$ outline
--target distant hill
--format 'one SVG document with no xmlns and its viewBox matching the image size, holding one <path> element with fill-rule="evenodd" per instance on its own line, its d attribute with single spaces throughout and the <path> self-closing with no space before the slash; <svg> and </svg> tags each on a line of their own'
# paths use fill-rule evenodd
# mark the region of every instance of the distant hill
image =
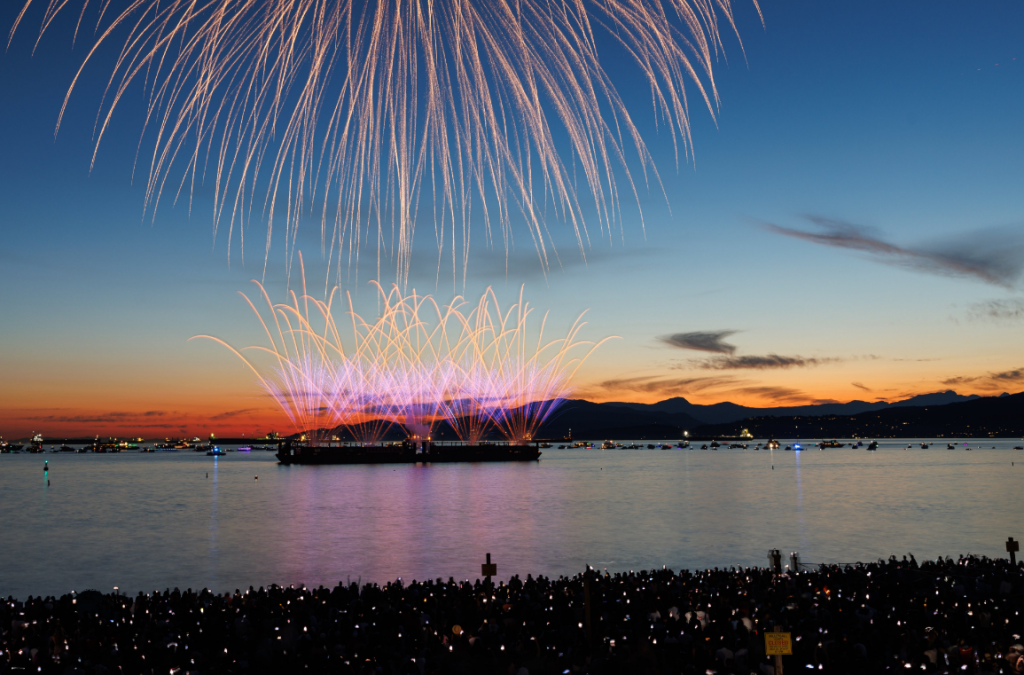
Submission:
<svg viewBox="0 0 1024 675">
<path fill-rule="evenodd" d="M 575 438 L 648 438 L 648 435 L 622 435 L 624 429 L 633 429 L 632 433 L 638 433 L 644 428 L 650 428 L 650 433 L 664 435 L 664 439 L 681 437 L 682 430 L 694 428 L 704 423 L 685 413 L 671 413 L 654 410 L 638 409 L 615 403 L 594 403 L 582 400 L 571 400 L 562 404 L 540 429 L 537 436 L 544 438 L 562 438 L 571 435 Z"/>
<path fill-rule="evenodd" d="M 973 397 L 969 400 L 939 405 L 893 405 L 887 408 L 853 415 L 788 416 L 760 416 L 740 421 L 699 427 L 690 433 L 705 436 L 729 436 L 738 434 L 744 427 L 757 438 L 836 438 L 995 437 L 1024 437 L 1024 393 L 1010 395 L 1006 394 L 996 397 Z"/>
<path fill-rule="evenodd" d="M 737 436 L 745 427 L 756 437 L 806 438 L 863 436 L 890 437 L 973 436 L 994 434 L 1004 436 L 1024 435 L 1024 408 L 1020 404 L 1022 394 L 995 397 L 963 396 L 950 390 L 911 397 L 894 403 L 855 401 L 843 404 L 836 403 L 770 408 L 753 408 L 726 402 L 710 405 L 693 404 L 681 397 L 650 404 L 614 402 L 596 403 L 580 400 L 567 401 L 539 430 L 538 437 L 561 438 L 570 435 L 578 439 L 633 439 L 668 440 L 681 438 L 686 430 L 692 436 Z M 966 404 L 976 404 L 965 408 L 953 408 Z"/>
<path fill-rule="evenodd" d="M 976 395 L 962 396 L 951 390 L 915 396 L 898 402 L 890 403 L 883 401 L 869 402 L 856 400 L 845 403 L 830 403 L 810 405 L 763 408 L 748 407 L 728 402 L 709 405 L 694 404 L 681 397 L 669 399 L 653 404 L 627 403 L 608 403 L 603 405 L 627 407 L 640 411 L 674 415 L 681 414 L 689 416 L 705 424 L 721 424 L 756 417 L 818 416 L 825 415 L 855 415 L 860 413 L 897 407 L 934 406 L 967 401 L 980 398 Z"/>
</svg>

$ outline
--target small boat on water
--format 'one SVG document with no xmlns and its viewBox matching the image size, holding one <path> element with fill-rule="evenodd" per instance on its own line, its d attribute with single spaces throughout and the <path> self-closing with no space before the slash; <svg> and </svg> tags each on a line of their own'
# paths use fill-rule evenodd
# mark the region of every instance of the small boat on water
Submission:
<svg viewBox="0 0 1024 675">
<path fill-rule="evenodd" d="M 922 442 L 920 445 L 921 449 L 927 449 L 929 448 L 929 444 Z"/>
<path fill-rule="evenodd" d="M 955 448 L 955 444 L 951 443 L 948 443 L 947 446 L 947 450 L 954 450 Z"/>
<path fill-rule="evenodd" d="M 239 452 L 249 453 L 250 452 L 252 448 L 249 446 L 242 446 L 237 449 L 238 453 Z"/>
<path fill-rule="evenodd" d="M 770 439 L 765 445 L 765 448 L 771 450 L 775 449 L 779 449 L 780 445 L 778 441 L 774 439 Z"/>
<path fill-rule="evenodd" d="M 818 445 L 819 449 L 830 448 L 841 448 L 845 446 L 845 444 L 841 443 L 834 439 L 829 441 L 822 440 Z"/>
<path fill-rule="evenodd" d="M 214 447 L 205 454 L 208 456 L 224 456 L 226 453 L 218 447 Z"/>
<path fill-rule="evenodd" d="M 1016 446 L 1012 449 L 1017 450 L 1024 450 L 1024 446 Z"/>
<path fill-rule="evenodd" d="M 878 447 L 878 442 L 876 441 L 872 441 L 868 446 L 866 449 L 869 451 L 877 451 Z"/>
<path fill-rule="evenodd" d="M 615 443 L 609 440 L 607 440 L 602 443 L 601 448 L 602 449 L 614 449 L 615 447 Z M 551 445 L 547 445 L 548 448 Z M 544 447 L 543 445 L 540 447 Z"/>
</svg>

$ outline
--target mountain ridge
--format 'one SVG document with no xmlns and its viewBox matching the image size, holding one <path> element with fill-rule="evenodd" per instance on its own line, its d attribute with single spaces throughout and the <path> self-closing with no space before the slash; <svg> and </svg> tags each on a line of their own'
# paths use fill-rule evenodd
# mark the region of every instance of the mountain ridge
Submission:
<svg viewBox="0 0 1024 675">
<path fill-rule="evenodd" d="M 951 390 L 918 395 L 890 403 L 885 401 L 872 402 L 853 400 L 846 403 L 825 403 L 796 406 L 782 406 L 763 408 L 748 407 L 726 401 L 714 404 L 694 404 L 682 397 L 675 397 L 651 404 L 624 402 L 608 402 L 609 405 L 673 414 L 684 414 L 704 424 L 722 424 L 755 417 L 811 416 L 830 415 L 851 415 L 896 407 L 912 407 L 930 405 L 943 405 L 982 398 L 975 394 L 961 395 Z"/>
<path fill-rule="evenodd" d="M 567 400 L 538 430 L 537 437 L 547 438 L 612 439 L 671 439 L 684 437 L 687 432 L 693 437 L 718 436 L 739 436 L 745 428 L 756 437 L 821 438 L 860 436 L 895 437 L 932 437 L 944 435 L 964 436 L 998 434 L 1006 436 L 1024 435 L 1024 399 L 1024 393 L 992 396 L 960 395 L 951 389 L 912 397 L 891 403 L 857 401 L 768 408 L 752 408 L 728 402 L 709 405 L 693 404 L 681 397 L 650 404 L 614 402 L 596 403 L 583 400 Z"/>
</svg>

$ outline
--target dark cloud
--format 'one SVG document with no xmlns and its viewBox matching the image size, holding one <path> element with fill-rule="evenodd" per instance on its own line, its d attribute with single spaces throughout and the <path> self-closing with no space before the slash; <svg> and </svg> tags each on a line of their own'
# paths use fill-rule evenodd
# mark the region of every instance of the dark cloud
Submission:
<svg viewBox="0 0 1024 675">
<path fill-rule="evenodd" d="M 734 345 L 724 342 L 724 338 L 736 333 L 736 330 L 720 330 L 722 331 L 699 332 L 679 333 L 667 336 L 659 336 L 658 340 L 677 348 L 723 354 L 733 354 L 736 349 Z"/>
<path fill-rule="evenodd" d="M 806 216 L 807 220 L 820 229 L 817 233 L 767 223 L 763 226 L 772 232 L 822 245 L 859 251 L 867 254 L 883 263 L 895 265 L 918 271 L 945 276 L 966 277 L 1009 288 L 1013 286 L 1024 271 L 1024 228 L 1017 226 L 985 229 L 941 242 L 918 246 L 904 247 L 885 242 L 874 229 L 842 221 L 815 216 Z"/>
<path fill-rule="evenodd" d="M 1018 321 L 1024 319 L 1024 299 L 1009 299 L 1005 300 L 993 300 L 972 304 L 968 309 L 968 318 L 975 320 L 1010 321 Z"/>
<path fill-rule="evenodd" d="M 799 367 L 811 367 L 827 363 L 843 361 L 839 358 L 821 358 L 794 356 L 783 356 L 775 354 L 768 355 L 724 356 L 694 361 L 695 366 L 702 369 L 717 370 L 748 369 L 785 369 Z"/>
<path fill-rule="evenodd" d="M 863 384 L 861 383 L 855 382 L 850 383 L 855 387 L 867 392 L 872 392 L 872 390 Z"/>
</svg>

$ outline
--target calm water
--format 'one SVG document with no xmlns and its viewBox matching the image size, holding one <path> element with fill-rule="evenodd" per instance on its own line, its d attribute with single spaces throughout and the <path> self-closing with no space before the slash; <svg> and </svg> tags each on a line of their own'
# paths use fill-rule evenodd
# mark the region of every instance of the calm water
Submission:
<svg viewBox="0 0 1024 675">
<path fill-rule="evenodd" d="M 0 595 L 56 594 L 88 588 L 133 592 L 173 586 L 225 590 L 278 583 L 334 584 L 347 578 L 377 581 L 433 577 L 476 578 L 485 553 L 490 552 L 503 579 L 515 573 L 572 574 L 589 564 L 614 570 L 765 564 L 768 549 L 798 550 L 806 562 L 849 562 L 912 552 L 919 558 L 970 552 L 1003 556 L 1006 536 L 1024 539 L 1019 503 L 1024 453 L 1012 451 L 1015 441 L 970 441 L 973 451 L 948 451 L 944 440 L 927 450 L 903 450 L 907 443 L 883 442 L 878 452 L 845 449 L 801 452 L 737 450 L 547 450 L 539 463 L 482 465 L 282 467 L 270 452 L 234 453 L 219 459 L 192 452 L 108 455 L 0 455 Z M 43 478 L 43 460 L 50 460 L 49 488 Z"/>
</svg>

